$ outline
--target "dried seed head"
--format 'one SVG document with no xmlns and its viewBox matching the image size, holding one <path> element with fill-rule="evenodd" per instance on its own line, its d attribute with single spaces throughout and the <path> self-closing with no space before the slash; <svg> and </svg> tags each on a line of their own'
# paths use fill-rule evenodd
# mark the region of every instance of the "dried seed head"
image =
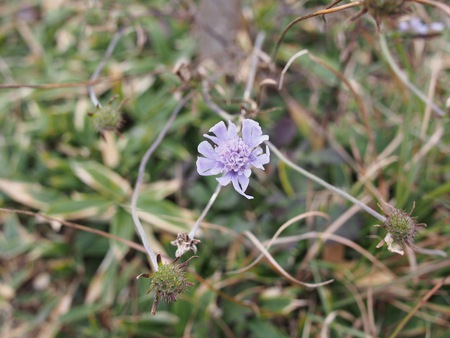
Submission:
<svg viewBox="0 0 450 338">
<path fill-rule="evenodd" d="M 178 61 L 175 65 L 173 69 L 173 73 L 178 76 L 182 83 L 187 86 L 193 88 L 197 88 L 205 77 L 207 75 L 205 70 L 202 66 L 196 65 L 192 63 L 185 59 L 183 59 Z"/>
<path fill-rule="evenodd" d="M 364 0 L 364 7 L 372 16 L 378 24 L 382 18 L 395 18 L 401 15 L 408 13 L 409 11 L 405 3 L 405 0 Z"/>
<path fill-rule="evenodd" d="M 397 209 L 382 201 L 383 205 L 382 208 L 386 214 L 387 218 L 383 226 L 380 226 L 387 230 L 387 235 L 376 247 L 380 247 L 386 243 L 388 244 L 388 250 L 392 252 L 396 252 L 402 255 L 404 254 L 402 247 L 404 244 L 413 249 L 417 249 L 414 244 L 414 239 L 417 233 L 418 228 L 422 227 L 426 227 L 426 224 L 416 222 L 415 218 L 410 215 L 414 209 L 414 205 L 410 213 L 407 213 L 401 210 Z"/>
<path fill-rule="evenodd" d="M 185 262 L 180 264 L 176 264 L 177 258 L 172 263 L 166 264 L 162 263 L 160 254 L 157 256 L 158 264 L 158 270 L 151 274 L 142 274 L 136 277 L 139 278 L 151 278 L 151 283 L 147 293 L 154 292 L 154 303 L 152 309 L 152 316 L 156 313 L 157 306 L 160 298 L 161 298 L 168 303 L 175 302 L 186 291 L 188 287 L 194 285 L 187 280 L 185 269 L 184 269 L 191 259 L 199 257 L 197 256 L 193 256 Z"/>
<path fill-rule="evenodd" d="M 182 256 L 182 255 L 190 250 L 192 250 L 196 255 L 197 251 L 197 244 L 201 243 L 201 241 L 197 239 L 191 239 L 188 234 L 184 233 L 178 233 L 177 238 L 176 240 L 172 241 L 171 242 L 172 245 L 177 246 L 177 250 L 175 255 L 177 258 Z"/>
</svg>

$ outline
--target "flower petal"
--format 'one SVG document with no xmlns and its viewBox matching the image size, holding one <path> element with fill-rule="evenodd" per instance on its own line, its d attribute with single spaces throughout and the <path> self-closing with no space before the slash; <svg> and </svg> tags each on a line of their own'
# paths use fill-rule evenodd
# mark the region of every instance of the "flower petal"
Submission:
<svg viewBox="0 0 450 338">
<path fill-rule="evenodd" d="M 256 168 L 264 170 L 263 164 L 264 165 L 270 162 L 270 151 L 268 147 L 266 145 L 266 152 L 262 154 L 262 149 L 258 147 L 251 154 L 255 156 L 254 157 L 250 163 L 250 164 Z"/>
<path fill-rule="evenodd" d="M 219 178 L 216 178 L 216 179 L 219 183 L 221 186 L 225 186 L 229 184 L 231 182 L 233 175 L 229 172 L 223 176 Z"/>
<path fill-rule="evenodd" d="M 201 176 L 214 175 L 223 173 L 222 177 L 216 179 L 220 185 L 225 186 L 232 182 L 234 189 L 240 194 L 249 199 L 254 198 L 244 193 L 248 187 L 252 166 L 260 169 L 264 169 L 264 165 L 269 163 L 270 157 L 269 148 L 266 146 L 265 152 L 259 145 L 263 142 L 269 139 L 268 135 L 263 135 L 259 123 L 250 119 L 243 120 L 242 133 L 242 137 L 238 134 L 236 125 L 232 122 L 228 120 L 228 127 L 223 121 L 219 122 L 209 129 L 209 133 L 204 135 L 208 139 L 215 143 L 217 147 L 206 141 L 201 142 L 198 147 L 198 151 L 203 157 L 198 157 L 197 162 L 197 170 Z"/>
<path fill-rule="evenodd" d="M 394 242 L 390 244 L 388 244 L 388 250 L 392 252 L 399 253 L 397 254 L 403 255 L 404 253 L 403 249 L 402 251 L 402 246 L 398 243 Z"/>
<path fill-rule="evenodd" d="M 232 181 L 234 189 L 240 194 L 247 198 L 248 199 L 253 199 L 253 197 L 246 194 L 245 195 L 245 190 L 246 190 L 249 184 L 249 178 L 244 175 L 237 175 L 232 177 Z"/>
<path fill-rule="evenodd" d="M 402 246 L 398 243 L 394 241 L 394 239 L 390 233 L 388 233 L 385 238 L 384 240 L 388 245 L 388 250 L 392 252 L 399 253 L 397 254 L 403 255 L 404 253 L 403 249 L 402 251 Z"/>
<path fill-rule="evenodd" d="M 390 252 L 394 252 L 399 254 L 401 255 L 405 254 L 404 253 L 400 244 L 395 242 L 391 242 L 393 243 L 388 243 L 388 249 Z"/>
<path fill-rule="evenodd" d="M 198 157 L 196 164 L 198 173 L 203 176 L 215 175 L 220 173 L 224 170 L 223 169 L 220 164 L 220 162 L 218 162 L 212 159 L 200 157 Z"/>
<path fill-rule="evenodd" d="M 253 120 L 249 119 L 245 119 L 243 123 L 242 133 L 242 137 L 245 143 L 251 148 L 253 148 L 257 146 L 263 142 L 269 139 L 268 135 L 262 135 L 262 131 L 259 125 L 259 123 Z"/>
<path fill-rule="evenodd" d="M 216 158 L 216 154 L 213 147 L 212 146 L 208 141 L 204 141 L 200 143 L 198 147 L 198 152 L 205 157 L 210 159 L 214 159 Z"/>
<path fill-rule="evenodd" d="M 203 136 L 211 140 L 218 145 L 219 145 L 227 141 L 228 139 L 227 132 L 228 134 L 227 128 L 224 122 L 222 121 L 219 122 L 209 129 L 209 132 L 215 134 L 215 136 L 213 136 L 206 134 Z"/>
<path fill-rule="evenodd" d="M 239 138 L 237 132 L 237 128 L 235 124 L 233 122 L 229 121 L 228 122 L 229 124 L 227 134 L 227 140 Z"/>
</svg>

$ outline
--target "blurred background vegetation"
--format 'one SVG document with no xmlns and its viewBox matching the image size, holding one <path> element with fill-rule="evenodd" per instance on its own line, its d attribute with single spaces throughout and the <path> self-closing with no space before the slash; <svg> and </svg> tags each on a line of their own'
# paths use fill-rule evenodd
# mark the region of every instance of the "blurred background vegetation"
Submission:
<svg viewBox="0 0 450 338">
<path fill-rule="evenodd" d="M 194 284 L 181 300 L 169 305 L 161 302 L 156 316 L 149 314 L 154 296 L 145 294 L 150 282 L 134 277 L 151 271 L 146 254 L 112 238 L 72 227 L 67 220 L 138 243 L 128 206 L 142 155 L 155 139 L 178 102 L 189 88 L 195 92 L 150 160 L 137 206 L 154 249 L 169 260 L 177 249 L 169 244 L 179 232 L 188 231 L 210 198 L 217 182 L 211 177 L 200 177 L 196 171 L 197 146 L 205 132 L 219 120 L 204 95 L 233 116 L 245 108 L 270 136 L 270 140 L 293 161 L 378 210 L 377 201 L 381 198 L 408 212 L 415 203 L 414 217 L 429 226 L 416 236 L 417 246 L 450 252 L 450 115 L 439 117 L 411 93 L 386 64 L 380 50 L 377 24 L 368 13 L 351 22 L 347 20 L 360 10 L 356 7 L 303 21 L 288 31 L 273 64 L 269 58 L 284 27 L 295 18 L 326 7 L 327 1 L 167 1 L 23 0 L 0 2 L 0 207 L 37 212 L 53 219 L 0 210 L 0 326 L 4 337 L 388 337 L 407 319 L 398 337 L 445 337 L 450 328 L 450 304 L 449 287 L 450 261 L 446 258 L 407 251 L 404 257 L 375 246 L 386 234 L 373 226 L 379 222 L 334 194 L 307 180 L 273 156 L 265 172 L 253 174 L 249 189 L 255 200 L 247 200 L 228 187 L 222 191 L 206 218 L 200 235 L 199 258 L 189 263 L 189 278 Z M 450 34 L 448 28 L 429 37 L 398 33 L 398 16 L 381 19 L 391 52 L 414 84 L 443 109 L 448 109 L 450 74 Z M 126 100 L 121 110 L 123 122 L 118 132 L 97 132 L 89 113 L 97 111 L 89 99 L 87 81 L 98 66 L 113 35 L 123 26 L 123 35 L 93 89 L 104 106 L 116 94 L 119 102 Z M 331 218 L 309 217 L 287 228 L 269 252 L 288 273 L 311 284 L 334 278 L 334 282 L 315 290 L 292 284 L 265 260 L 245 272 L 235 272 L 246 266 L 260 253 L 243 233 L 248 230 L 263 242 L 270 239 L 285 221 L 308 211 L 322 211 Z M 337 75 L 307 56 L 295 61 L 286 74 L 282 90 L 269 86 L 261 91 L 259 84 L 266 79 L 279 80 L 280 72 L 293 54 L 305 48 L 342 75 Z M 250 103 L 242 100 L 249 73 L 254 40 L 262 30 L 265 35 Z M 420 17 L 425 23 L 442 22 L 448 27 L 449 17 L 440 9 L 408 2 L 406 15 Z M 206 90 L 195 80 L 185 82 L 172 70 L 182 62 L 188 75 L 199 74 L 207 85 Z M 319 238 L 322 231 L 338 234 L 343 241 L 324 241 Z M 363 103 L 365 114 L 342 78 L 348 81 Z"/>
</svg>

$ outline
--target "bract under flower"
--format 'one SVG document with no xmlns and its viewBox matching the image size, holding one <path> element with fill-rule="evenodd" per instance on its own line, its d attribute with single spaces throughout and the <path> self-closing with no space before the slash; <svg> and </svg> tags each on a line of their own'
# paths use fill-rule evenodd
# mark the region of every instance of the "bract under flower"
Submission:
<svg viewBox="0 0 450 338">
<path fill-rule="evenodd" d="M 266 145 L 265 153 L 259 145 L 263 142 L 269 139 L 268 135 L 263 135 L 262 131 L 259 125 L 255 120 L 247 119 L 243 121 L 242 132 L 242 138 L 238 135 L 236 125 L 230 121 L 227 129 L 225 122 L 220 122 L 213 126 L 209 131 L 212 135 L 205 134 L 204 136 L 214 142 L 214 147 L 208 141 L 204 141 L 199 144 L 198 149 L 199 153 L 204 156 L 197 159 L 197 170 L 199 174 L 205 176 L 223 174 L 223 176 L 217 179 L 220 185 L 225 186 L 231 182 L 235 190 L 242 195 L 249 199 L 254 198 L 244 193 L 248 186 L 252 167 L 265 170 L 263 165 L 269 163 L 270 157 L 269 149 Z"/>
<path fill-rule="evenodd" d="M 401 245 L 398 243 L 394 241 L 394 239 L 390 233 L 387 233 L 387 234 L 383 240 L 375 247 L 378 248 L 382 247 L 385 243 L 388 245 L 388 249 L 390 252 L 394 252 L 399 254 L 403 256 L 404 252 Z"/>
</svg>

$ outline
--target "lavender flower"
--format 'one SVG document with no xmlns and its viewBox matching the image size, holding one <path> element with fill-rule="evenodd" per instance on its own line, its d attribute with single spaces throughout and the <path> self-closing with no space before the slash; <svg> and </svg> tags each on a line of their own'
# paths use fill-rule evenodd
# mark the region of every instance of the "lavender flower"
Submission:
<svg viewBox="0 0 450 338">
<path fill-rule="evenodd" d="M 198 147 L 199 153 L 205 157 L 198 157 L 196 164 L 198 173 L 203 176 L 222 174 L 224 175 L 217 180 L 221 186 L 225 186 L 232 182 L 234 189 L 240 194 L 251 200 L 254 197 L 244 194 L 249 184 L 249 177 L 251 174 L 251 167 L 265 170 L 263 165 L 269 163 L 270 155 L 269 149 L 266 145 L 265 153 L 259 145 L 263 142 L 269 139 L 268 135 L 263 135 L 260 127 L 258 123 L 250 119 L 243 120 L 242 131 L 242 137 L 238 136 L 236 125 L 229 121 L 228 130 L 224 122 L 219 122 L 208 131 L 216 135 L 213 136 L 205 134 L 204 136 L 215 143 L 214 147 L 207 141 L 201 142 Z"/>
<path fill-rule="evenodd" d="M 433 22 L 429 24 L 425 24 L 420 18 L 416 17 L 412 17 L 408 20 L 400 21 L 397 27 L 400 32 L 405 33 L 416 34 L 420 36 L 425 36 L 429 34 L 438 34 L 443 32 L 446 26 L 441 22 Z"/>
</svg>

